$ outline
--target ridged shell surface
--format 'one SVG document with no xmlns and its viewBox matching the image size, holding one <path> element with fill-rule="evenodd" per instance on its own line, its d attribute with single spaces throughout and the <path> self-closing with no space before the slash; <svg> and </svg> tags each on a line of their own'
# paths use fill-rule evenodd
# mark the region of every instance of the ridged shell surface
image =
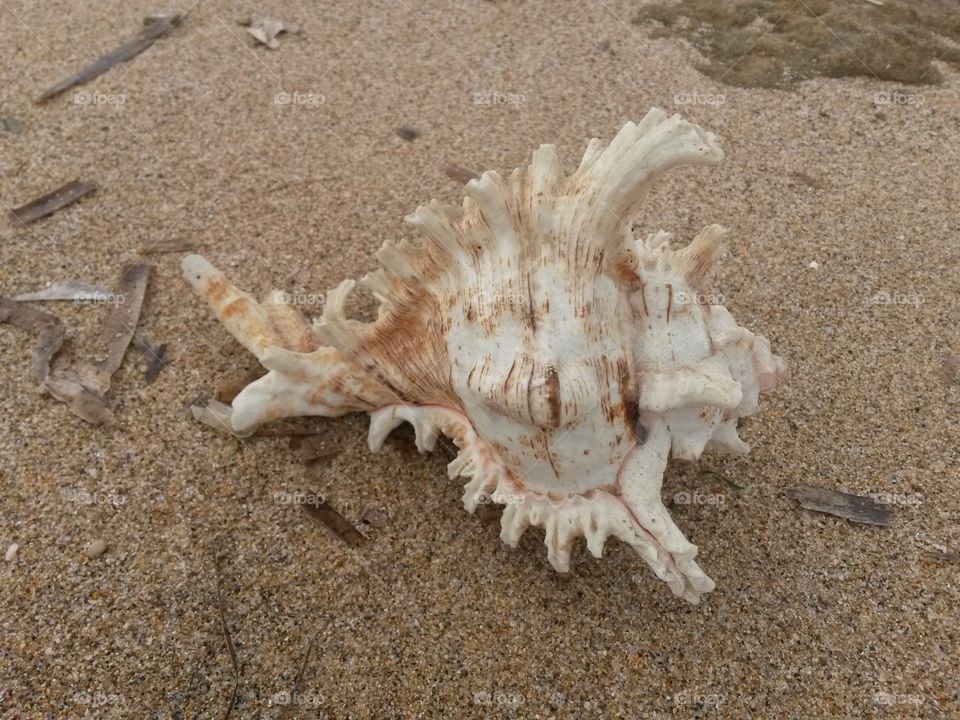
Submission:
<svg viewBox="0 0 960 720">
<path fill-rule="evenodd" d="M 374 451 L 397 424 L 412 423 L 420 450 L 433 450 L 441 433 L 453 439 L 460 452 L 449 466 L 450 477 L 465 476 L 464 505 L 471 513 L 480 502 L 503 503 L 501 539 L 515 547 L 526 527 L 543 527 L 550 563 L 567 572 L 573 545 L 580 536 L 598 558 L 611 535 L 633 546 L 674 593 L 694 602 L 714 585 L 693 559 L 698 552 L 674 523 L 661 500 L 661 484 L 668 457 L 695 460 L 706 447 L 744 454 L 749 448 L 737 437 L 737 419 L 757 411 L 759 395 L 786 378 L 786 368 L 764 339 L 737 325 L 725 306 L 709 302 L 708 275 L 720 251 L 724 229 L 709 225 L 685 249 L 672 250 L 667 232 L 635 238 L 631 223 L 653 178 L 674 166 L 715 164 L 724 158 L 716 138 L 695 125 L 654 108 L 637 124 L 626 124 L 609 145 L 591 140 L 577 170 L 565 175 L 552 145 L 541 145 L 529 165 L 505 177 L 491 171 L 468 183 L 463 208 L 452 209 L 431 201 L 406 219 L 420 231 L 420 240 L 388 243 L 377 253 L 382 267 L 361 280 L 381 302 L 377 319 L 367 324 L 346 318 L 343 306 L 355 282 L 347 280 L 328 293 L 322 318 L 311 324 L 277 292 L 260 302 L 237 288 L 203 258 L 190 255 L 183 260 L 184 277 L 204 296 L 228 330 L 260 359 L 269 372 L 238 395 L 231 406 L 202 410 L 240 435 L 265 422 L 292 415 L 336 416 L 361 410 L 371 414 L 370 445 Z"/>
</svg>

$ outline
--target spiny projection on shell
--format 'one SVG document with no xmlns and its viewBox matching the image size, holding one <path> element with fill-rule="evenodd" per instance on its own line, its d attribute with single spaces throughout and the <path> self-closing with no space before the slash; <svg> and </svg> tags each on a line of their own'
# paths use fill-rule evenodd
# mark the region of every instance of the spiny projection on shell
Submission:
<svg viewBox="0 0 960 720">
<path fill-rule="evenodd" d="M 672 251 L 668 232 L 636 239 L 630 224 L 653 178 L 675 166 L 716 164 L 724 158 L 715 136 L 677 116 L 653 108 L 638 124 L 628 122 L 608 145 L 591 140 L 575 173 L 565 175 L 553 145 L 541 145 L 528 165 L 505 178 L 490 170 L 467 184 L 462 209 L 452 209 L 433 201 L 406 217 L 423 239 L 386 243 L 376 255 L 382 267 L 360 280 L 379 300 L 378 318 L 370 323 L 349 319 L 343 309 L 355 282 L 347 279 L 327 294 L 322 317 L 311 324 L 276 291 L 262 303 L 234 286 L 206 260 L 193 254 L 183 259 L 183 273 L 233 336 L 256 356 L 269 372 L 245 388 L 231 404 L 206 411 L 240 435 L 277 418 L 304 415 L 337 416 L 362 410 L 370 414 L 369 446 L 375 452 L 398 424 L 412 423 L 420 451 L 433 450 L 441 432 L 460 449 L 448 475 L 467 478 L 462 499 L 468 512 L 487 500 L 503 504 L 501 539 L 513 547 L 530 525 L 544 529 L 549 562 L 559 571 L 568 571 L 572 547 L 580 536 L 597 558 L 611 535 L 632 546 L 674 593 L 694 603 L 715 586 L 694 560 L 698 548 L 686 539 L 661 502 L 661 482 L 669 456 L 695 460 L 706 447 L 744 454 L 749 447 L 737 437 L 737 419 L 757 411 L 759 395 L 787 377 L 784 362 L 771 353 L 767 340 L 739 326 L 723 305 L 707 303 L 707 278 L 719 254 L 724 229 L 708 225 L 686 248 Z"/>
</svg>

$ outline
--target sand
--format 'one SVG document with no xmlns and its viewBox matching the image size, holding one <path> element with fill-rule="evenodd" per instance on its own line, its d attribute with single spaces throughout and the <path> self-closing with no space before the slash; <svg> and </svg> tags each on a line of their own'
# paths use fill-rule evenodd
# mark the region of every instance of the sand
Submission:
<svg viewBox="0 0 960 720">
<path fill-rule="evenodd" d="M 870 78 L 809 80 L 790 91 L 730 87 L 699 74 L 694 47 L 629 22 L 638 3 L 345 3 L 336 7 L 297 2 L 236 6 L 217 0 L 193 6 L 184 24 L 136 59 L 83 86 L 85 104 L 70 92 L 41 106 L 30 103 L 42 90 L 131 35 L 155 6 L 141 1 L 44 5 L 12 0 L 0 8 L 3 112 L 24 123 L 21 135 L 0 130 L 3 207 L 15 207 L 76 177 L 97 181 L 99 191 L 24 229 L 0 219 L 0 294 L 10 296 L 67 278 L 111 286 L 127 264 L 143 259 L 154 265 L 140 328 L 169 347 L 169 364 L 147 385 L 141 355 L 130 352 L 108 395 L 118 423 L 93 428 L 29 384 L 31 337 L 0 327 L 0 550 L 20 546 L 0 567 L 0 717 L 222 718 L 234 684 L 217 608 L 215 555 L 219 556 L 224 611 L 242 668 L 235 718 L 279 718 L 312 638 L 317 641 L 288 718 L 722 718 L 957 717 L 959 564 L 929 554 L 960 550 L 959 386 L 944 376 L 943 355 L 960 353 L 958 161 L 960 77 L 943 65 L 943 85 L 902 88 Z M 443 173 L 448 164 L 509 171 L 551 141 L 571 168 L 591 136 L 606 138 L 654 105 L 680 112 L 721 136 L 728 159 L 718 168 L 677 170 L 657 185 L 638 221 L 642 232 L 665 228 L 685 240 L 712 221 L 732 228 L 715 287 L 742 324 L 768 337 L 794 374 L 743 427 L 750 455 L 670 464 L 663 496 L 690 493 L 699 501 L 667 504 L 718 587 L 696 607 L 675 598 L 632 551 L 612 540 L 602 561 L 578 547 L 569 577 L 550 569 L 539 531 L 528 531 L 516 551 L 500 543 L 497 508 L 466 515 L 457 484 L 446 479 L 449 448 L 421 457 L 403 430 L 376 456 L 366 452 L 364 416 L 305 422 L 345 449 L 338 457 L 307 469 L 283 437 L 237 442 L 193 421 L 188 404 L 256 362 L 221 328 L 179 277 L 180 253 L 141 254 L 141 245 L 191 241 L 246 289 L 318 293 L 374 268 L 374 253 L 386 238 L 410 237 L 402 216 L 431 197 L 458 203 L 462 190 Z M 781 491 L 797 483 L 882 495 L 895 504 L 891 527 L 870 527 L 801 509 Z M 286 496 L 307 489 L 322 494 L 354 523 L 371 507 L 387 517 L 354 549 L 312 523 Z M 107 305 L 45 304 L 67 324 L 71 356 L 91 358 Z M 302 36 L 281 36 L 278 50 L 256 47 L 236 21 L 260 12 L 299 24 Z M 396 136 L 399 125 L 421 131 L 413 142 Z"/>
</svg>

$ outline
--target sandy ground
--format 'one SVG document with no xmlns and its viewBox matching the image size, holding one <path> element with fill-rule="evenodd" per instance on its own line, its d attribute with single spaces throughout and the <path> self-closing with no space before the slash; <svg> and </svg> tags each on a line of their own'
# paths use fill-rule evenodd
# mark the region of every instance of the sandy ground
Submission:
<svg viewBox="0 0 960 720">
<path fill-rule="evenodd" d="M 155 266 L 140 327 L 170 348 L 170 363 L 149 386 L 134 352 L 114 378 L 110 398 L 118 423 L 94 429 L 30 386 L 30 336 L 0 327 L 0 551 L 19 543 L 15 559 L 0 563 L 0 714 L 4 718 L 222 718 L 234 681 L 217 610 L 214 553 L 221 558 L 223 605 L 242 669 L 235 717 L 419 718 L 958 717 L 960 566 L 927 552 L 959 549 L 958 386 L 944 379 L 942 356 L 958 352 L 960 78 L 947 67 L 943 86 L 906 89 L 868 79 L 809 81 L 793 92 L 728 88 L 696 72 L 697 53 L 681 40 L 654 39 L 629 21 L 636 3 L 344 3 L 197 4 L 182 26 L 141 56 L 80 88 L 40 106 L 30 103 L 47 86 L 128 37 L 155 6 L 146 2 L 46 3 L 9 0 L 0 9 L 3 113 L 22 120 L 23 134 L 0 131 L 3 206 L 12 208 L 77 176 L 99 182 L 99 192 L 25 229 L 0 219 L 0 294 L 10 296 L 67 277 L 111 285 L 126 265 L 143 257 Z M 661 181 L 639 219 L 644 232 L 664 227 L 687 240 L 704 224 L 717 221 L 733 229 L 715 285 L 741 323 L 766 336 L 791 366 L 794 378 L 743 425 L 750 456 L 670 465 L 663 495 L 692 494 L 694 503 L 668 505 L 718 587 L 698 608 L 674 598 L 629 549 L 612 540 L 602 561 L 578 547 L 568 578 L 551 571 L 538 530 L 512 551 L 499 541 L 498 509 L 467 515 L 445 470 L 450 451 L 419 456 L 408 432 L 398 432 L 379 456 L 366 452 L 364 416 L 308 422 L 345 451 L 319 468 L 304 468 L 283 437 L 239 443 L 194 422 L 187 407 L 194 397 L 255 364 L 190 292 L 178 273 L 180 253 L 141 255 L 140 244 L 191 241 L 247 289 L 319 292 L 371 270 L 383 240 L 410 235 L 402 216 L 431 197 L 458 203 L 461 191 L 442 171 L 448 163 L 510 171 L 543 142 L 554 142 L 570 168 L 590 137 L 606 138 L 654 105 L 680 112 L 722 136 L 728 159 L 718 168 L 678 171 Z M 892 526 L 878 529 L 803 510 L 780 493 L 795 483 L 882 494 L 896 505 Z M 376 507 L 388 518 L 355 550 L 310 522 L 283 494 L 310 489 L 323 493 L 352 521 Z M 47 304 L 68 325 L 70 354 L 90 358 L 107 306 Z M 255 49 L 236 21 L 253 12 L 298 22 L 303 36 L 281 38 L 280 50 Z M 292 687 L 312 637 L 317 641 L 294 706 L 276 705 Z M 108 551 L 91 561 L 82 551 L 96 537 L 107 541 Z M 877 104 L 877 93 L 914 93 L 900 102 Z M 413 143 L 396 137 L 401 124 L 422 131 Z"/>
</svg>

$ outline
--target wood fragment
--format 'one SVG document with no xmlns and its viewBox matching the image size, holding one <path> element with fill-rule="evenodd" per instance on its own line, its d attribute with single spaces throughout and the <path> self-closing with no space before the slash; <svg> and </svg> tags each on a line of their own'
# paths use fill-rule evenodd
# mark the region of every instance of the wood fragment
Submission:
<svg viewBox="0 0 960 720">
<path fill-rule="evenodd" d="M 290 697 L 290 702 L 282 706 L 279 716 L 280 720 L 286 717 L 296 703 L 296 699 L 302 688 L 302 683 L 315 645 L 319 634 L 319 629 L 313 636 L 309 643 L 303 660 L 295 678 L 292 691 Z"/>
<path fill-rule="evenodd" d="M 139 250 L 143 254 L 153 254 L 176 253 L 192 250 L 196 248 L 196 243 L 192 239 L 180 237 L 159 241 L 147 241 L 141 242 Z"/>
<path fill-rule="evenodd" d="M 945 383 L 949 385 L 953 384 L 955 385 L 960 384 L 960 356 L 950 353 L 945 353 L 942 358 L 942 368 Z"/>
<path fill-rule="evenodd" d="M 13 300 L 0 297 L 0 323 L 6 323 L 23 330 L 37 333 L 37 338 L 33 350 L 33 377 L 36 384 L 42 386 L 46 381 L 50 373 L 50 366 L 53 358 L 62 346 L 65 336 L 65 327 L 59 319 L 52 315 L 42 312 Z"/>
<path fill-rule="evenodd" d="M 221 577 L 218 563 L 215 556 L 214 561 L 216 581 L 216 594 L 221 628 L 225 643 L 231 662 L 234 674 L 234 687 L 228 704 L 222 720 L 228 720 L 236 703 L 239 691 L 240 681 L 240 667 L 225 615 L 221 586 Z"/>
<path fill-rule="evenodd" d="M 926 550 L 925 554 L 935 559 L 951 563 L 960 563 L 960 556 L 957 552 L 949 551 L 944 552 L 944 551 L 933 549 L 931 550 Z"/>
<path fill-rule="evenodd" d="M 287 437 L 291 438 L 291 448 L 295 449 L 299 448 L 299 443 L 304 437 L 308 437 L 316 434 L 316 430 L 306 430 L 285 425 L 279 427 L 258 429 L 253 435 L 257 437 Z"/>
<path fill-rule="evenodd" d="M 328 445 L 323 436 L 315 434 L 303 437 L 299 445 L 299 451 L 302 462 L 307 465 L 313 464 L 320 460 L 329 458 L 335 456 L 341 452 L 341 447 Z"/>
<path fill-rule="evenodd" d="M 167 346 L 165 343 L 148 349 L 145 353 L 149 359 L 147 368 L 144 373 L 144 379 L 149 384 L 153 383 L 156 379 L 160 371 L 166 365 L 166 352 Z"/>
<path fill-rule="evenodd" d="M 74 202 L 80 198 L 96 189 L 96 183 L 76 179 L 56 189 L 19 207 L 8 210 L 16 225 L 22 226 L 49 215 L 58 210 Z"/>
<path fill-rule="evenodd" d="M 786 495 L 799 501 L 803 508 L 831 514 L 859 523 L 886 526 L 891 523 L 891 511 L 889 507 L 870 497 L 861 496 L 826 488 L 819 488 L 804 486 L 796 486 L 784 490 Z"/>
<path fill-rule="evenodd" d="M 793 171 L 789 174 L 796 178 L 808 186 L 812 188 L 818 189 L 822 187 L 822 183 L 820 181 L 804 171 Z"/>
<path fill-rule="evenodd" d="M 331 531 L 341 540 L 351 546 L 356 546 L 363 541 L 364 537 L 358 530 L 325 500 L 318 504 L 301 503 L 300 507 L 313 521 Z"/>
<path fill-rule="evenodd" d="M 184 18 L 180 13 L 163 16 L 148 16 L 147 21 L 137 37 L 124 43 L 116 49 L 102 56 L 73 75 L 61 80 L 41 94 L 35 102 L 39 103 L 51 98 L 75 86 L 83 84 L 99 76 L 121 62 L 128 61 L 144 51 L 178 24 Z"/>
<path fill-rule="evenodd" d="M 462 184 L 467 184 L 470 180 L 479 179 L 481 175 L 474 171 L 455 164 L 446 165 L 445 174 L 451 179 Z"/>
<path fill-rule="evenodd" d="M 738 493 L 742 491 L 743 487 L 730 480 L 724 475 L 711 469 L 705 468 L 701 470 L 701 474 L 717 480 L 727 486 L 731 490 Z"/>
<path fill-rule="evenodd" d="M 41 290 L 21 294 L 14 297 L 15 301 L 109 301 L 114 299 L 114 295 L 108 288 L 76 280 L 70 279 L 51 283 Z"/>
</svg>

